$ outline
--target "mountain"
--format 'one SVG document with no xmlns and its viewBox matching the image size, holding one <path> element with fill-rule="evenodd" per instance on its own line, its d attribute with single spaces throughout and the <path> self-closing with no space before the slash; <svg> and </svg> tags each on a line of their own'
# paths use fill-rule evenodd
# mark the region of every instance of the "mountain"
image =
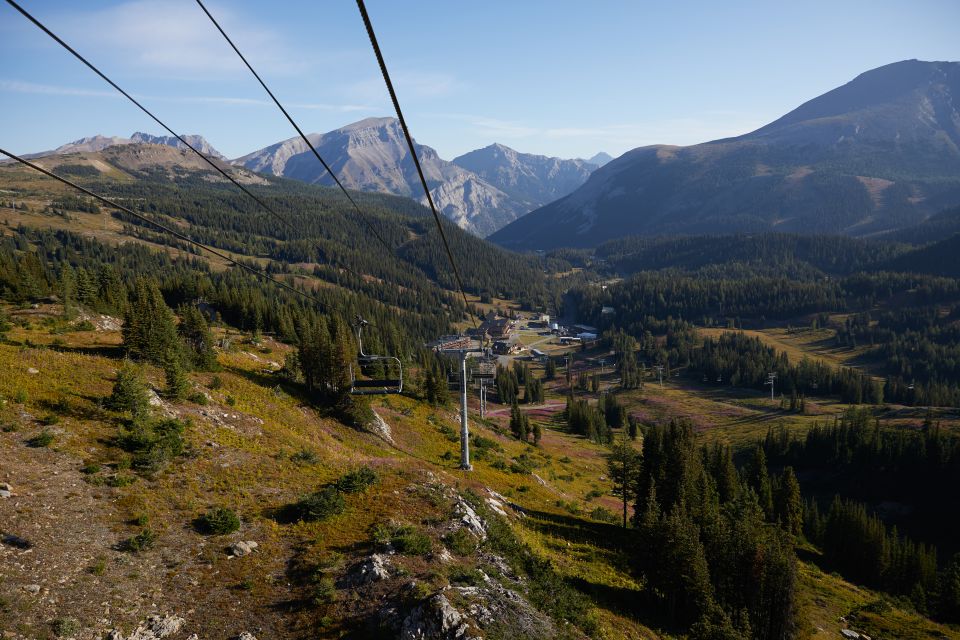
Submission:
<svg viewBox="0 0 960 640">
<path fill-rule="evenodd" d="M 406 196 L 425 204 L 426 200 L 398 121 L 393 118 L 369 118 L 323 134 L 308 134 L 309 140 L 347 188 Z M 523 204 L 474 173 L 439 157 L 436 151 L 428 146 L 417 144 L 416 149 L 435 203 L 445 216 L 461 227 L 484 237 L 530 210 Z M 291 138 L 232 161 L 254 171 L 292 178 L 310 183 L 333 185 L 333 181 L 300 138 Z"/>
<path fill-rule="evenodd" d="M 454 158 L 453 163 L 472 172 L 521 203 L 530 210 L 551 202 L 568 194 L 583 184 L 596 167 L 580 159 L 570 160 L 518 152 L 501 144 L 494 144 Z"/>
<path fill-rule="evenodd" d="M 99 143 L 79 144 L 73 149 L 89 148 L 89 150 L 52 151 L 46 155 L 34 154 L 34 162 L 47 169 L 57 169 L 60 173 L 71 176 L 120 178 L 127 177 L 162 179 L 174 179 L 184 177 L 196 177 L 207 183 L 229 182 L 190 150 L 169 145 L 138 142 L 127 139 L 126 142 L 104 146 Z M 268 184 L 267 179 L 244 168 L 235 166 L 215 157 L 214 162 L 242 184 Z"/>
<path fill-rule="evenodd" d="M 110 147 L 142 143 L 154 144 L 186 149 L 185 145 L 172 136 L 156 136 L 136 131 L 131 137 L 127 138 L 116 136 L 95 135 L 64 144 L 52 150 L 29 154 L 23 157 L 28 158 L 36 158 L 54 155 L 100 151 Z M 218 151 L 202 136 L 184 134 L 182 137 L 193 146 L 206 155 L 222 160 L 227 159 Z"/>
<path fill-rule="evenodd" d="M 186 149 L 188 147 L 174 136 L 156 136 L 140 132 L 136 132 L 131 137 L 131 142 L 164 145 L 180 149 Z M 224 160 L 227 158 L 214 148 L 203 136 L 197 135 L 188 135 L 184 134 L 182 137 L 187 143 L 205 155 Z"/>
<path fill-rule="evenodd" d="M 774 231 L 865 236 L 917 224 L 938 211 L 960 202 L 960 63 L 909 60 L 865 72 L 847 84 L 810 101 L 768 125 L 746 135 L 685 147 L 658 145 L 634 149 L 594 172 L 585 184 L 570 195 L 533 212 L 494 234 L 490 239 L 508 247 L 523 249 L 594 245 L 629 234 L 682 234 Z"/>
<path fill-rule="evenodd" d="M 587 162 L 596 166 L 601 167 L 607 164 L 614 159 L 613 157 L 608 154 L 604 152 L 599 152 L 585 162 Z"/>
</svg>

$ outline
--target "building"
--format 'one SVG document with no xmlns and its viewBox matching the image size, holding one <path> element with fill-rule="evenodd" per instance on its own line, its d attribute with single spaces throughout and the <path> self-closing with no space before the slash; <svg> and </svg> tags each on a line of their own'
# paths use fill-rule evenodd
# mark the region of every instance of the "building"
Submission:
<svg viewBox="0 0 960 640">
<path fill-rule="evenodd" d="M 474 343 L 468 336 L 452 335 L 448 336 L 444 336 L 427 344 L 427 347 L 436 350 L 445 350 L 468 349 L 472 347 Z"/>
<path fill-rule="evenodd" d="M 508 318 L 502 318 L 491 311 L 480 325 L 479 330 L 480 335 L 485 335 L 494 341 L 501 340 L 509 340 L 516 325 L 515 321 Z"/>
</svg>

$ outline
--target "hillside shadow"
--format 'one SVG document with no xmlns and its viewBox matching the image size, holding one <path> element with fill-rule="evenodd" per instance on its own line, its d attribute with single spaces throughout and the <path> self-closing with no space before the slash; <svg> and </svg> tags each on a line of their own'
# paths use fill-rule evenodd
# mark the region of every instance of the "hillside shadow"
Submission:
<svg viewBox="0 0 960 640">
<path fill-rule="evenodd" d="M 122 359 L 124 355 L 124 347 L 120 345 L 73 346 L 67 345 L 59 345 L 57 346 L 51 346 L 48 348 L 61 352 L 92 356 L 98 356 L 118 360 Z"/>
<path fill-rule="evenodd" d="M 625 530 L 619 525 L 593 521 L 573 516 L 563 515 L 514 506 L 527 517 L 523 524 L 528 527 L 555 537 L 574 543 L 587 543 L 615 551 L 622 551 L 629 545 L 630 529 Z"/>
<path fill-rule="evenodd" d="M 299 402 L 303 404 L 312 404 L 311 399 L 305 390 L 299 385 L 293 384 L 275 375 L 270 375 L 256 371 L 252 371 L 234 366 L 226 365 L 221 368 L 225 371 L 234 374 L 262 387 L 267 388 L 279 389 L 284 393 L 294 398 Z"/>
</svg>

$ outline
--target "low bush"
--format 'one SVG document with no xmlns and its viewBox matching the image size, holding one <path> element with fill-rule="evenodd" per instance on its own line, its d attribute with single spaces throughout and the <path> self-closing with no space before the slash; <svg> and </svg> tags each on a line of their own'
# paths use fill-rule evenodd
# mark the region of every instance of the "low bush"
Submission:
<svg viewBox="0 0 960 640">
<path fill-rule="evenodd" d="M 474 536 L 466 529 L 462 527 L 444 536 L 443 541 L 447 548 L 454 553 L 460 556 L 467 556 L 475 552 L 477 548 L 477 542 Z"/>
<path fill-rule="evenodd" d="M 151 549 L 155 544 L 157 536 L 150 528 L 144 528 L 136 535 L 128 539 L 123 546 L 125 550 L 135 553 Z"/>
<path fill-rule="evenodd" d="M 361 467 L 361 468 L 341 476 L 334 484 L 335 488 L 341 492 L 349 494 L 362 492 L 377 481 L 377 473 L 368 467 Z"/>
<path fill-rule="evenodd" d="M 599 505 L 591 511 L 589 515 L 593 519 L 598 521 L 612 524 L 618 522 L 619 520 L 618 516 L 608 509 Z"/>
<path fill-rule="evenodd" d="M 54 635 L 59 638 L 64 637 L 64 638 L 76 636 L 82 629 L 81 623 L 77 619 L 69 617 L 56 618 L 51 624 Z"/>
<path fill-rule="evenodd" d="M 391 543 L 398 553 L 406 555 L 427 555 L 432 549 L 432 541 L 430 537 L 415 527 L 409 525 L 396 528 L 391 537 Z"/>
<path fill-rule="evenodd" d="M 237 531 L 241 525 L 240 519 L 234 511 L 225 507 L 217 507 L 198 517 L 194 522 L 195 528 L 201 533 L 212 535 L 224 535 Z"/>
<path fill-rule="evenodd" d="M 290 508 L 294 519 L 309 521 L 323 520 L 341 513 L 345 510 L 346 506 L 342 493 L 335 487 L 329 486 L 302 498 Z"/>
<path fill-rule="evenodd" d="M 45 429 L 42 432 L 26 441 L 27 446 L 35 448 L 44 448 L 52 444 L 54 437 L 53 433 Z"/>
</svg>

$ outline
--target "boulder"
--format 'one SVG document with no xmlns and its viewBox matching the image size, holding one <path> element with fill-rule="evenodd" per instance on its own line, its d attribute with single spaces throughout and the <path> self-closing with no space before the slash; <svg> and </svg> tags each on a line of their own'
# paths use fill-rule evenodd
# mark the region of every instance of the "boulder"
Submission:
<svg viewBox="0 0 960 640">
<path fill-rule="evenodd" d="M 231 544 L 228 549 L 231 554 L 238 557 L 242 557 L 248 555 L 258 548 L 258 543 L 254 541 L 239 541 Z"/>
</svg>

